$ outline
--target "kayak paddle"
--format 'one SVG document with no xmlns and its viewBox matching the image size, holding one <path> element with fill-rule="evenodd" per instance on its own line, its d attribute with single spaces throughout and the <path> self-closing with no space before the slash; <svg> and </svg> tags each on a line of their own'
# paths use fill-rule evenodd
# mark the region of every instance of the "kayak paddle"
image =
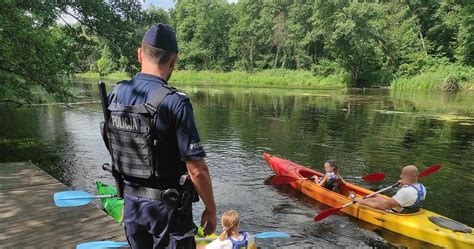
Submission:
<svg viewBox="0 0 474 249">
<path fill-rule="evenodd" d="M 432 174 L 438 171 L 442 166 L 441 164 L 436 164 L 434 165 L 433 165 L 425 169 L 420 173 L 419 172 L 418 178 L 424 177 Z"/>
<path fill-rule="evenodd" d="M 346 177 L 349 179 L 361 179 L 368 182 L 374 182 L 381 181 L 385 179 L 385 174 L 383 173 L 373 173 L 365 176 L 359 177 Z"/>
<path fill-rule="evenodd" d="M 96 242 L 92 242 L 82 243 L 76 246 L 76 249 L 82 249 L 101 248 L 114 248 L 127 247 L 130 245 L 126 242 L 122 242 L 106 241 L 94 241 Z"/>
<path fill-rule="evenodd" d="M 312 177 L 300 178 L 298 178 L 290 176 L 281 175 L 277 175 L 272 178 L 272 180 L 273 184 L 278 185 L 284 185 L 288 184 L 297 180 L 302 180 L 306 179 L 308 180 L 312 179 Z M 347 177 L 350 178 L 361 179 L 368 182 L 372 182 L 381 181 L 385 178 L 385 174 L 381 173 L 374 173 L 361 177 Z"/>
<path fill-rule="evenodd" d="M 254 235 L 254 238 L 258 239 L 277 238 L 289 238 L 290 236 L 289 234 L 282 232 L 262 232 Z M 216 239 L 217 238 L 197 238 L 196 241 L 212 241 Z"/>
<path fill-rule="evenodd" d="M 314 221 L 319 221 L 335 213 L 344 208 L 352 205 L 356 203 L 357 202 L 353 201 L 351 202 L 346 204 L 340 207 L 332 208 L 325 210 L 321 212 L 316 216 L 315 215 Z M 365 199 L 366 199 L 371 197 L 388 190 L 395 187 L 399 185 L 398 181 L 397 183 L 385 188 L 373 193 L 362 198 Z"/>
<path fill-rule="evenodd" d="M 332 208 L 323 211 L 314 217 L 314 221 L 319 221 L 331 215 L 344 208 L 354 204 L 357 202 L 353 201 L 351 202 L 346 204 L 340 207 Z M 424 169 L 420 174 L 419 172 L 418 178 L 424 177 L 432 174 L 436 172 L 440 169 L 442 165 L 440 164 L 436 164 Z M 366 199 L 376 195 L 382 192 L 386 191 L 399 185 L 398 181 L 397 183 L 373 193 L 363 197 L 363 199 Z"/>
<path fill-rule="evenodd" d="M 113 198 L 117 196 L 115 195 L 92 195 L 86 192 L 82 191 L 65 191 L 61 192 L 55 193 L 53 197 L 55 205 L 59 207 L 74 207 L 81 206 L 89 204 L 92 200 L 99 198 Z"/>
<path fill-rule="evenodd" d="M 102 241 L 97 241 L 93 242 L 90 242 L 82 243 L 76 246 L 76 249 L 82 249 L 103 248 L 108 248 L 127 247 L 129 246 L 127 242 Z M 260 239 L 273 238 L 288 238 L 291 236 L 286 233 L 282 232 L 263 232 L 255 235 L 254 234 L 254 238 Z M 217 238 L 198 238 L 194 240 L 198 241 L 196 242 L 203 241 L 212 241 L 216 239 Z"/>
<path fill-rule="evenodd" d="M 262 239 L 271 238 L 288 238 L 291 236 L 286 233 L 282 232 L 262 232 L 255 235 L 253 236 L 256 238 Z"/>
</svg>

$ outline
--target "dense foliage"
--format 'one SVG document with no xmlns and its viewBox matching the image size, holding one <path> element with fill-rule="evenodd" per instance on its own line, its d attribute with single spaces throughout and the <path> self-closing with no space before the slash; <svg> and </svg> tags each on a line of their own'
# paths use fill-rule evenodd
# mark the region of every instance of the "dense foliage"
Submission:
<svg viewBox="0 0 474 249">
<path fill-rule="evenodd" d="M 129 72 L 137 69 L 136 48 L 137 42 L 143 34 L 139 32 L 156 18 L 154 11 L 144 16 L 139 1 L 57 1 L 35 0 L 30 1 L 16 0 L 4 0 L 0 6 L 0 98 L 22 99 L 30 102 L 35 100 L 31 90 L 45 90 L 56 95 L 60 98 L 68 97 L 67 84 L 67 76 L 78 71 L 97 69 L 104 73 L 117 68 L 109 68 L 114 65 L 119 65 Z M 122 55 L 128 59 L 125 66 L 118 62 Z M 106 59 L 117 59 L 117 62 L 110 63 Z"/>
<path fill-rule="evenodd" d="M 446 66 L 450 66 L 449 87 L 465 80 L 472 80 L 472 68 L 474 64 L 474 5 L 459 1 L 410 0 L 400 1 L 323 1 L 301 0 L 276 1 L 262 0 L 239 0 L 236 4 L 223 0 L 177 0 L 175 8 L 168 10 L 152 8 L 144 10 L 140 1 L 19 1 L 6 0 L 0 7 L 0 63 L 0 96 L 15 95 L 30 98 L 31 86 L 36 85 L 48 91 L 64 96 L 65 90 L 64 76 L 75 72 L 96 71 L 102 76 L 117 70 L 132 74 L 138 70 L 136 50 L 147 27 L 157 22 L 167 22 L 175 28 L 179 40 L 180 54 L 177 69 L 223 71 L 240 70 L 251 72 L 267 69 L 311 70 L 316 76 L 343 75 L 349 86 L 387 85 L 395 79 L 414 77 L 422 73 L 435 71 Z M 76 22 L 57 22 L 66 16 L 72 17 Z"/>
</svg>

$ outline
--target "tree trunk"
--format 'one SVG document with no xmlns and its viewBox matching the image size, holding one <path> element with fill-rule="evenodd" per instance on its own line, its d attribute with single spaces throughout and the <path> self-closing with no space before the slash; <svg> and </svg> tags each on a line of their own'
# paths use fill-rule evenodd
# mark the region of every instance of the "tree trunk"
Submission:
<svg viewBox="0 0 474 249">
<path fill-rule="evenodd" d="M 421 40 L 422 47 L 426 56 L 428 55 L 427 52 L 424 41 L 424 37 L 421 31 L 421 25 L 420 27 L 419 36 Z"/>
<path fill-rule="evenodd" d="M 254 60 L 253 57 L 253 51 L 254 47 L 253 44 L 253 40 L 251 40 L 251 44 L 250 55 L 250 63 L 249 67 L 253 70 L 254 61 L 252 60 Z"/>
<path fill-rule="evenodd" d="M 277 46 L 277 51 L 276 56 L 274 62 L 273 68 L 277 68 L 278 61 L 278 57 L 280 52 L 280 46 Z"/>
<path fill-rule="evenodd" d="M 419 35 L 421 42 L 422 47 L 425 54 L 426 56 L 427 54 L 427 52 L 424 40 L 424 37 L 422 32 L 421 21 L 419 16 L 417 15 L 416 10 L 411 4 L 409 0 L 405 0 L 405 2 L 407 5 L 410 11 L 416 18 L 416 22 L 419 28 Z"/>
<path fill-rule="evenodd" d="M 354 65 L 351 66 L 352 78 L 351 83 L 354 88 L 354 86 L 357 87 L 358 85 L 357 81 L 358 79 L 358 67 Z"/>
</svg>

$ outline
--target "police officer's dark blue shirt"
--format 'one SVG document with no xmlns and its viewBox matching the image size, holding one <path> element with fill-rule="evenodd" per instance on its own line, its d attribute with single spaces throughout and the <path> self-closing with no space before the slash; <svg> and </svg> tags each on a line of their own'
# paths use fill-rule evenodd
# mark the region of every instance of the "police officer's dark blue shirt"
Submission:
<svg viewBox="0 0 474 249">
<path fill-rule="evenodd" d="M 205 152 L 200 142 L 200 138 L 195 124 L 192 107 L 189 99 L 185 94 L 178 92 L 167 95 L 159 106 L 157 111 L 158 115 L 156 122 L 156 131 L 165 138 L 165 144 L 158 147 L 158 153 L 159 163 L 168 167 L 177 167 L 177 165 L 185 166 L 184 161 L 199 160 L 206 156 Z M 153 75 L 144 73 L 137 73 L 132 80 L 120 84 L 120 87 L 116 97 L 118 102 L 123 105 L 133 105 L 144 104 L 160 86 L 162 84 L 167 84 L 165 80 Z M 109 104 L 111 100 L 109 95 Z"/>
</svg>

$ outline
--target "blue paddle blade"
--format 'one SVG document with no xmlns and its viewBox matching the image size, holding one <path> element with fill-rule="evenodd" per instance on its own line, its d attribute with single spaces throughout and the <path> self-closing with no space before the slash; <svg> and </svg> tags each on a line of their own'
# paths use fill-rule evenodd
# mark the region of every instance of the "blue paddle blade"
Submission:
<svg viewBox="0 0 474 249">
<path fill-rule="evenodd" d="M 92 242 L 82 243 L 76 246 L 76 249 L 88 249 L 107 248 L 112 248 L 127 247 L 129 246 L 127 242 L 123 242 L 105 241 L 94 241 L 96 242 Z"/>
<path fill-rule="evenodd" d="M 282 232 L 261 232 L 263 233 L 259 233 L 254 236 L 256 238 L 262 239 L 269 238 L 287 238 L 291 237 L 286 233 Z"/>
<path fill-rule="evenodd" d="M 62 191 L 64 192 L 59 192 L 54 194 L 54 201 L 56 206 L 61 207 L 73 207 L 86 205 L 90 203 L 95 197 L 86 192 L 82 191 Z"/>
</svg>

